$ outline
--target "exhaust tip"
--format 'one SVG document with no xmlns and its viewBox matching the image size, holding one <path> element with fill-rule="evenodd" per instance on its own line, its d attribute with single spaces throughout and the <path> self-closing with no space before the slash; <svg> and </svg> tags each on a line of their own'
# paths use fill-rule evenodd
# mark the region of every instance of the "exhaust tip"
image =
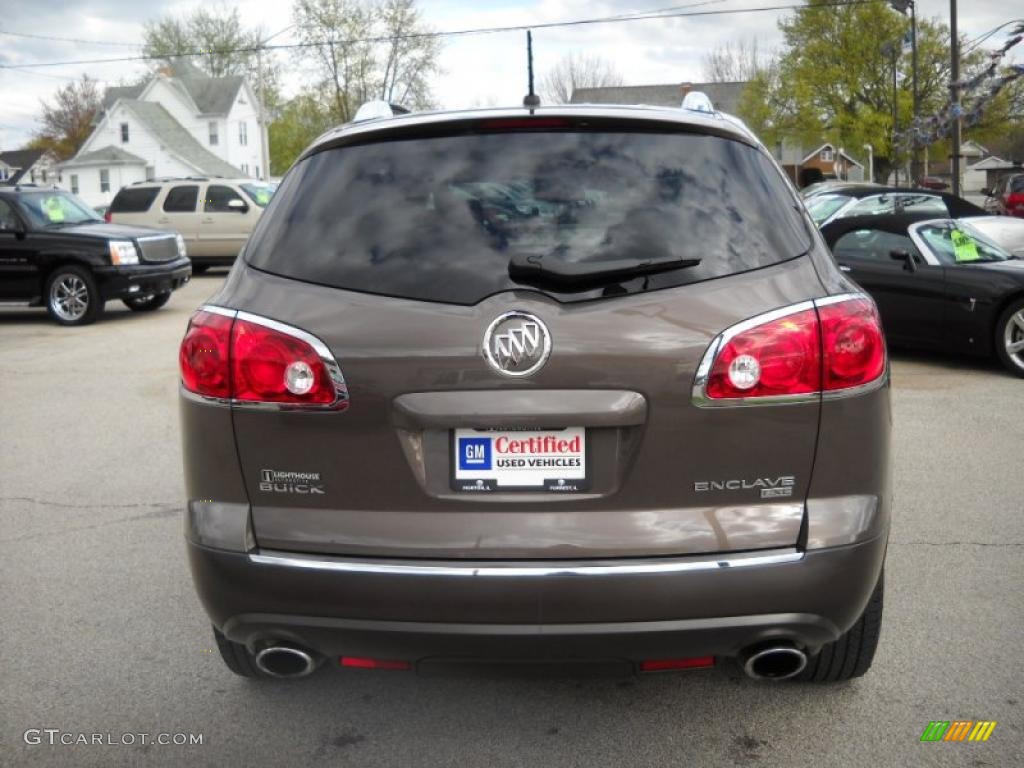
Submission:
<svg viewBox="0 0 1024 768">
<path fill-rule="evenodd" d="M 744 670 L 749 677 L 756 679 L 784 680 L 798 675 L 807 665 L 807 656 L 802 650 L 790 645 L 777 645 L 762 648 L 747 655 L 743 664 Z"/>
<path fill-rule="evenodd" d="M 286 678 L 302 677 L 311 673 L 316 668 L 316 662 L 311 654 L 297 647 L 286 645 L 274 645 L 262 649 L 255 656 L 255 664 L 262 672 L 273 677 Z"/>
</svg>

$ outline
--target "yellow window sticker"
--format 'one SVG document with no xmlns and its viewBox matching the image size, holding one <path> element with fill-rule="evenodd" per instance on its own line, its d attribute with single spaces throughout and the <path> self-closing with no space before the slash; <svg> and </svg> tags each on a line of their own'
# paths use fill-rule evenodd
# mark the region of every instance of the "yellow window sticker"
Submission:
<svg viewBox="0 0 1024 768">
<path fill-rule="evenodd" d="M 959 230 L 955 229 L 951 231 L 951 238 L 954 248 L 954 257 L 957 262 L 961 262 L 976 261 L 980 259 L 976 244 L 970 236 Z"/>
<path fill-rule="evenodd" d="M 267 191 L 263 190 L 256 191 L 256 202 L 262 206 L 266 206 L 270 200 L 270 195 Z"/>
<path fill-rule="evenodd" d="M 45 199 L 43 207 L 46 215 L 50 222 L 55 223 L 61 223 L 66 219 L 60 199 L 54 196 Z"/>
</svg>

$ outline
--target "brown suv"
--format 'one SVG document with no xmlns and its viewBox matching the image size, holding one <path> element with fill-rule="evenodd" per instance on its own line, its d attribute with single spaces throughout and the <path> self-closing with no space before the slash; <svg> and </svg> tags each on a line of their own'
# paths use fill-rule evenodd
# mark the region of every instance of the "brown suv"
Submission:
<svg viewBox="0 0 1024 768">
<path fill-rule="evenodd" d="M 733 117 L 685 109 L 569 106 L 376 117 L 342 127 L 319 138 L 289 172 L 223 287 L 192 319 L 180 349 L 188 547 L 194 579 L 226 664 L 239 675 L 299 676 L 321 664 L 406 670 L 470 662 L 599 662 L 638 671 L 706 667 L 735 657 L 753 677 L 840 681 L 866 672 L 878 641 L 890 506 L 889 465 L 890 406 L 886 352 L 875 305 L 840 272 L 796 195 L 761 144 Z"/>
</svg>

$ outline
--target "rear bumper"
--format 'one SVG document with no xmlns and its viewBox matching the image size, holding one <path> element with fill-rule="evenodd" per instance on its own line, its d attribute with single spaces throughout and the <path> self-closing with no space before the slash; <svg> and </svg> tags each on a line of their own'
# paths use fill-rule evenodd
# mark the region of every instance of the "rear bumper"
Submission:
<svg viewBox="0 0 1024 768">
<path fill-rule="evenodd" d="M 265 552 L 233 553 L 187 542 L 197 592 L 212 620 L 231 640 L 253 646 L 271 639 L 292 641 L 330 657 L 349 655 L 418 661 L 441 658 L 504 660 L 642 659 L 701 655 L 734 656 L 746 647 L 769 640 L 789 640 L 813 652 L 848 629 L 859 618 L 877 582 L 885 555 L 887 532 L 863 543 L 814 551 L 778 550 L 744 554 L 626 561 L 464 563 L 453 561 L 392 561 L 312 556 Z"/>
<path fill-rule="evenodd" d="M 162 264 L 145 264 L 136 266 L 96 268 L 96 273 L 100 290 L 104 300 L 120 299 L 135 295 L 147 295 L 170 292 L 182 287 L 190 279 L 192 272 L 192 264 L 186 257 Z"/>
</svg>

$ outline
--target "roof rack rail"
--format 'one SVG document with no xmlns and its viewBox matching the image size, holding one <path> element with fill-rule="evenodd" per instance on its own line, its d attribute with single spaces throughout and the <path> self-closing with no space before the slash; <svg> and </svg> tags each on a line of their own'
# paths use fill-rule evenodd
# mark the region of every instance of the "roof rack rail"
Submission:
<svg viewBox="0 0 1024 768">
<path fill-rule="evenodd" d="M 364 103 L 360 106 L 352 120 L 353 123 L 392 117 L 411 113 L 409 109 L 399 104 L 393 104 L 383 100 L 373 100 Z"/>
<path fill-rule="evenodd" d="M 712 102 L 705 92 L 694 90 L 688 92 L 684 97 L 681 105 L 681 109 L 715 115 L 716 111 Z"/>
<path fill-rule="evenodd" d="M 192 176 L 182 177 L 169 176 L 167 177 L 159 177 L 133 182 L 130 186 L 153 183 L 160 183 L 180 181 L 208 181 L 212 178 L 224 178 L 219 176 Z"/>
</svg>

